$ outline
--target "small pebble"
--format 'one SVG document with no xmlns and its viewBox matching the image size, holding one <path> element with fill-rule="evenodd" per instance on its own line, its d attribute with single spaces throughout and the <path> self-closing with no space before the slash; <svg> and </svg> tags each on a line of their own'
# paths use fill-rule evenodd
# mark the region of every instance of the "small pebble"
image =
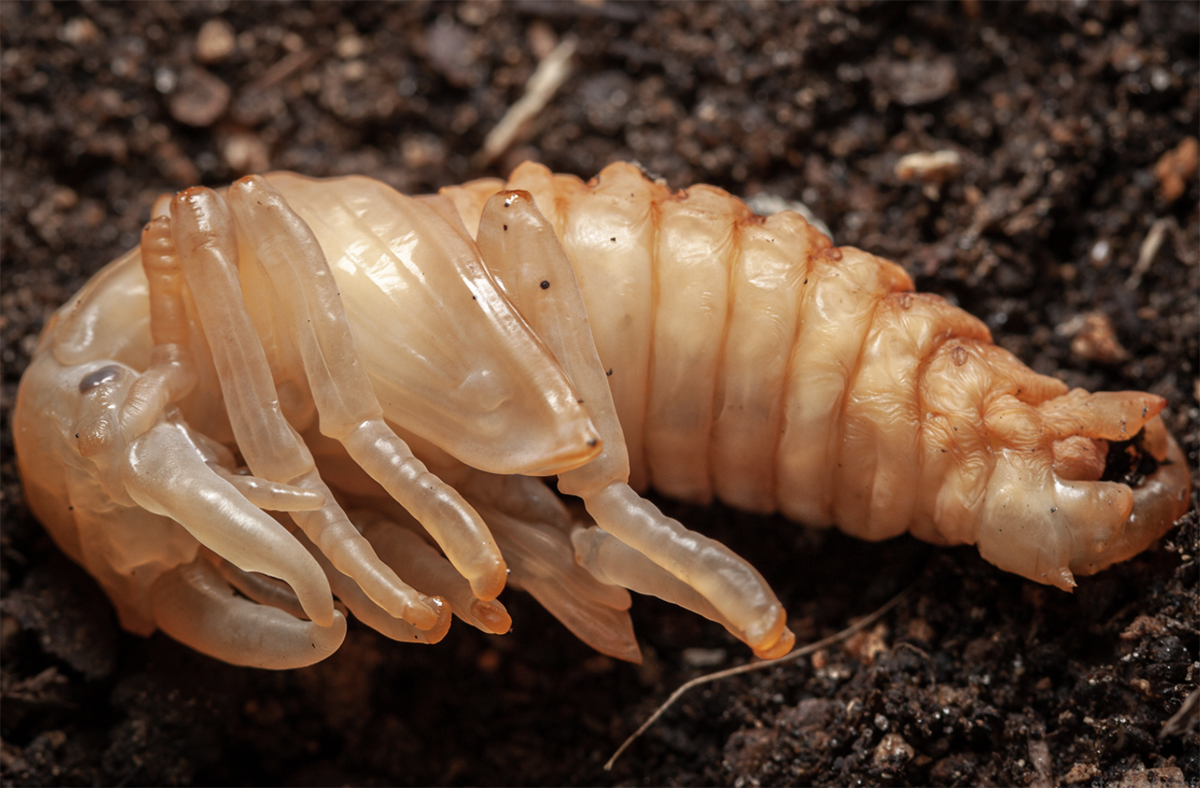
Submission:
<svg viewBox="0 0 1200 788">
<path fill-rule="evenodd" d="M 1121 363 L 1129 358 L 1129 353 L 1120 343 L 1111 320 L 1105 313 L 1092 311 L 1082 315 L 1071 342 L 1071 351 L 1076 357 L 1085 360 L 1111 364 Z M 1072 325 L 1078 321 L 1069 321 Z"/>
<path fill-rule="evenodd" d="M 196 58 L 199 62 L 207 64 L 217 63 L 224 59 L 232 52 L 236 45 L 235 31 L 229 23 L 219 18 L 213 18 L 204 23 L 197 36 L 195 50 Z"/>
<path fill-rule="evenodd" d="M 242 132 L 230 135 L 224 142 L 222 146 L 222 154 L 229 167 L 238 174 L 263 173 L 270 169 L 269 150 L 267 145 L 255 134 Z"/>
<path fill-rule="evenodd" d="M 217 120 L 224 112 L 230 100 L 231 92 L 228 86 L 221 80 L 205 70 L 197 68 L 188 68 L 180 75 L 175 93 L 171 97 L 169 105 L 170 113 L 178 122 L 197 127 L 207 127 Z"/>
</svg>

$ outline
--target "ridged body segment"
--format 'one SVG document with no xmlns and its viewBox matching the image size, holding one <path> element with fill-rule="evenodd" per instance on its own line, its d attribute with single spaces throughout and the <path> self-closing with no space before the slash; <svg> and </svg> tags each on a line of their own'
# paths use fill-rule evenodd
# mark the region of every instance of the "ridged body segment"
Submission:
<svg viewBox="0 0 1200 788">
<path fill-rule="evenodd" d="M 672 497 L 704 503 L 716 494 L 731 505 L 762 512 L 780 510 L 794 519 L 818 525 L 837 524 L 861 537 L 881 539 L 903 532 L 915 516 L 925 440 L 918 382 L 924 363 L 950 338 L 991 341 L 984 324 L 935 296 L 914 294 L 912 281 L 899 266 L 855 249 L 840 249 L 793 212 L 761 217 L 723 190 L 704 185 L 673 193 L 629 165 L 616 163 L 588 184 L 534 165 L 520 166 L 503 188 L 528 190 L 559 235 L 581 285 L 602 364 L 607 371 L 631 457 L 631 483 L 640 489 L 650 485 Z M 468 223 L 476 214 L 469 206 L 503 187 L 495 180 L 445 189 Z"/>
<path fill-rule="evenodd" d="M 710 185 L 672 192 L 630 164 L 611 164 L 589 183 L 528 163 L 516 169 L 507 183 L 491 179 L 443 189 L 472 232 L 487 198 L 500 189 L 527 190 L 556 230 L 582 289 L 601 362 L 606 369 L 630 454 L 630 483 L 639 490 L 650 486 L 669 496 L 703 503 L 716 495 L 729 504 L 759 512 L 778 511 L 812 525 L 834 525 L 860 538 L 879 540 L 907 532 L 940 544 L 978 543 L 990 559 L 1024 575 L 1070 588 L 1069 567 L 1084 574 L 1106 566 L 1104 534 L 1117 533 L 1129 516 L 1131 498 L 1098 481 L 1109 436 L 1100 422 L 1126 424 L 1128 440 L 1164 406 L 1162 399 L 1142 394 L 1136 419 L 1103 405 L 1104 417 L 1067 435 L 1052 436 L 1042 426 L 1068 389 L 1057 379 L 1037 375 L 994 344 L 984 323 L 935 295 L 916 294 L 911 278 L 898 265 L 854 248 L 836 247 L 794 212 L 757 217 L 741 201 Z M 1046 503 L 1025 516 L 1033 532 L 1011 546 L 999 520 L 1012 516 L 1007 500 L 1036 492 Z M 1090 526 L 1051 516 L 1078 504 Z M 1050 544 L 1038 558 L 1024 542 Z"/>
</svg>

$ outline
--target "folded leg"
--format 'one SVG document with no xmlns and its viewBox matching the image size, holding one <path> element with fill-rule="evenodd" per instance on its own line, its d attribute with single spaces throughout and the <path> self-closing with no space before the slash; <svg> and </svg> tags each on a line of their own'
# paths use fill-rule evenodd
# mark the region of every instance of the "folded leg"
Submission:
<svg viewBox="0 0 1200 788">
<path fill-rule="evenodd" d="M 497 600 L 480 600 L 473 595 L 470 585 L 438 551 L 417 534 L 422 527 L 402 510 L 389 513 L 394 520 L 408 521 L 402 526 L 378 513 L 370 512 L 353 512 L 352 516 L 381 557 L 411 584 L 422 592 L 444 598 L 457 617 L 482 631 L 494 634 L 505 634 L 511 629 L 512 621 L 505 607 Z"/>
<path fill-rule="evenodd" d="M 322 496 L 325 504 L 316 510 L 292 512 L 293 519 L 339 572 L 352 578 L 365 594 L 392 617 L 403 619 L 421 630 L 437 628 L 442 618 L 441 604 L 420 594 L 399 579 L 376 555 L 345 515 L 318 474 L 311 453 L 283 415 L 267 358 L 246 308 L 237 272 L 238 249 L 233 220 L 220 197 L 208 189 L 190 189 L 177 196 L 172 204 L 171 230 L 182 261 L 182 268 L 211 351 L 238 448 L 254 475 L 311 491 Z M 329 620 L 327 612 L 313 621 Z"/>
<path fill-rule="evenodd" d="M 368 597 L 353 579 L 337 570 L 329 559 L 300 531 L 294 535 L 299 542 L 307 548 L 325 572 L 334 592 L 356 618 L 382 634 L 394 640 L 411 643 L 435 644 L 441 641 L 447 633 L 451 624 L 451 611 L 441 597 L 425 597 L 438 614 L 433 626 L 419 628 L 404 620 L 394 617 Z"/>
<path fill-rule="evenodd" d="M 85 564 L 107 566 L 98 576 L 118 606 L 123 626 L 146 635 L 158 628 L 206 653 L 237 664 L 284 668 L 309 664 L 327 656 L 341 643 L 346 624 L 333 606 L 329 587 L 318 565 L 260 506 L 281 510 L 311 510 L 324 505 L 324 495 L 236 473 L 232 454 L 189 427 L 176 405 L 196 384 L 181 266 L 167 216 L 150 222 L 143 232 L 140 258 L 148 285 L 152 348 L 144 371 L 103 359 L 82 366 L 75 437 L 94 481 L 70 486 L 68 500 L 90 524 L 79 548 Z M 286 580 L 293 614 L 266 608 L 235 596 L 198 550 L 229 566 L 232 572 L 254 577 L 199 545 L 205 545 L 247 570 L 267 572 Z M 99 481 L 105 496 L 93 487 Z"/>
<path fill-rule="evenodd" d="M 617 585 L 640 594 L 654 596 L 684 608 L 722 625 L 735 637 L 745 642 L 747 635 L 726 618 L 706 599 L 690 586 L 684 583 L 644 555 L 596 526 L 576 528 L 571 535 L 577 561 L 600 581 Z M 794 645 L 794 635 L 786 629 L 774 647 L 756 652 L 763 659 L 773 659 L 787 654 Z"/>
<path fill-rule="evenodd" d="M 199 542 L 244 571 L 261 572 L 282 579 L 292 587 L 309 618 L 323 626 L 330 626 L 334 616 L 330 587 L 320 567 L 286 529 L 240 494 L 236 488 L 213 471 L 193 439 L 191 431 L 182 425 L 161 422 L 129 447 L 122 470 L 126 490 L 136 503 L 148 511 L 171 518 L 188 530 Z"/>
<path fill-rule="evenodd" d="M 299 619 L 282 610 L 238 597 L 213 566 L 202 556 L 191 563 L 180 566 L 160 576 L 151 587 L 155 622 L 169 636 L 197 650 L 232 664 L 280 670 L 302 667 L 321 661 L 338 649 L 346 634 L 346 621 L 340 612 L 334 611 L 327 626 Z"/>
<path fill-rule="evenodd" d="M 481 600 L 494 599 L 504 587 L 506 566 L 486 526 L 455 490 L 442 482 L 411 454 L 409 448 L 388 426 L 365 371 L 360 365 L 338 290 L 324 255 L 312 231 L 262 177 L 251 177 L 240 180 L 229 188 L 228 200 L 241 232 L 264 267 L 277 294 L 281 313 L 298 346 L 320 418 L 321 432 L 341 442 L 355 462 L 417 518 L 438 543 Z"/>
<path fill-rule="evenodd" d="M 723 545 L 687 529 L 639 496 L 628 485 L 629 459 L 604 369 L 601 365 L 574 272 L 551 226 L 539 213 L 530 194 L 514 190 L 494 195 L 484 208 L 477 240 L 484 258 L 503 289 L 555 355 L 583 400 L 604 444 L 600 456 L 588 464 L 559 475 L 559 490 L 582 497 L 588 510 L 603 529 L 693 589 L 718 612 L 721 620 L 761 656 L 776 655 L 790 648 L 795 637 L 787 630 L 784 609 L 758 571 Z"/>
<path fill-rule="evenodd" d="M 300 619 L 308 618 L 293 590 L 285 583 L 263 574 L 244 571 L 210 550 L 202 549 L 199 554 L 207 559 L 227 583 L 244 596 L 259 604 L 271 606 Z"/>
<path fill-rule="evenodd" d="M 509 564 L 511 573 L 510 584 L 527 592 L 579 638 L 598 651 L 623 660 L 640 663 L 642 659 L 628 612 L 631 600 L 624 588 L 600 581 L 576 562 L 574 550 L 566 533 L 556 527 L 534 521 L 523 521 L 478 502 L 473 501 L 493 532 Z"/>
</svg>

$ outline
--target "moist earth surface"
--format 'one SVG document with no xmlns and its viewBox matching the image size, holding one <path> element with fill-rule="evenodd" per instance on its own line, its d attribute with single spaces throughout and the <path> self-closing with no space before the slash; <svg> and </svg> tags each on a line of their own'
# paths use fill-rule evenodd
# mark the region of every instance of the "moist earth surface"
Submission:
<svg viewBox="0 0 1200 788">
<path fill-rule="evenodd" d="M 516 626 L 507 637 L 488 637 L 458 622 L 437 647 L 403 646 L 355 624 L 337 655 L 309 669 L 278 673 L 228 667 L 158 635 L 145 640 L 122 632 L 96 583 L 62 556 L 25 506 L 12 452 L 10 406 L 47 317 L 105 263 L 136 243 L 155 196 L 197 183 L 220 185 L 249 172 L 286 168 L 315 176 L 367 173 L 409 193 L 508 171 L 525 158 L 588 178 L 613 159 L 635 160 L 674 187 L 710 182 L 744 197 L 762 193 L 806 202 L 839 241 L 898 261 L 927 289 L 985 319 L 999 343 L 1037 370 L 1093 390 L 1145 389 L 1168 399 L 1166 421 L 1197 468 L 1200 219 L 1197 211 L 1198 13 L 1196 3 L 963 3 L 928 4 L 652 4 L 523 2 L 446 4 L 0 3 L 3 428 L 0 697 L 0 781 L 5 785 L 361 784 L 366 785 L 1200 785 L 1200 739 L 1158 732 L 1199 683 L 1196 509 L 1143 556 L 1081 582 L 1072 596 L 1001 573 L 968 548 L 939 549 L 905 537 L 876 545 L 718 506 L 663 505 L 672 516 L 723 541 L 756 565 L 783 599 L 801 644 L 835 632 L 911 585 L 902 603 L 860 635 L 791 664 L 697 688 L 673 707 L 606 773 L 601 764 L 676 686 L 702 673 L 747 662 L 750 654 L 718 627 L 653 599 L 636 598 L 632 615 L 646 661 L 635 667 L 592 653 L 523 593 L 504 593 Z M 565 83 L 502 154 L 479 156 L 486 136 L 522 94 L 539 60 L 570 35 L 577 47 Z M 957 151 L 958 170 L 902 181 L 895 166 L 906 153 Z"/>
</svg>

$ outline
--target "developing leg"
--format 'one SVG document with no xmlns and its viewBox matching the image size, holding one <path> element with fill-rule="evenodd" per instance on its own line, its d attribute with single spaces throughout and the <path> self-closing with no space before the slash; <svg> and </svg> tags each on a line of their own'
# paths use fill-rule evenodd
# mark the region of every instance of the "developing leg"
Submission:
<svg viewBox="0 0 1200 788">
<path fill-rule="evenodd" d="M 670 573 L 714 607 L 720 620 L 762 656 L 778 656 L 790 649 L 795 637 L 786 629 L 784 609 L 759 573 L 720 543 L 690 531 L 639 496 L 628 486 L 629 463 L 622 433 L 604 371 L 600 363 L 575 275 L 557 238 L 526 192 L 516 191 L 495 194 L 484 208 L 477 240 L 485 260 L 511 300 L 553 352 L 575 386 L 604 442 L 600 457 L 581 467 L 559 475 L 559 488 L 565 493 L 579 495 L 601 528 Z M 643 584 L 638 590 L 656 588 L 666 591 L 670 583 Z"/>
<path fill-rule="evenodd" d="M 181 254 L 183 269 L 212 352 L 233 430 L 248 465 L 256 475 L 319 493 L 326 503 L 315 511 L 293 512 L 293 519 L 340 573 L 352 577 L 366 595 L 393 617 L 404 619 L 419 629 L 434 629 L 445 616 L 444 606 L 407 586 L 375 554 L 344 514 L 318 474 L 310 452 L 282 414 L 266 356 L 247 312 L 236 270 L 237 244 L 233 221 L 221 198 L 208 189 L 189 189 L 172 202 L 172 230 Z"/>
<path fill-rule="evenodd" d="M 280 670 L 306 666 L 325 659 L 341 645 L 346 632 L 346 621 L 340 612 L 333 611 L 328 627 L 298 619 L 283 610 L 237 597 L 228 584 L 203 556 L 161 575 L 152 587 L 153 610 L 157 625 L 171 637 L 200 651 L 233 664 Z"/>
<path fill-rule="evenodd" d="M 161 218 L 149 224 L 143 236 L 142 257 L 149 284 L 151 332 L 155 342 L 149 367 L 141 373 L 116 363 L 100 366 L 80 380 L 80 422 L 77 427 L 81 452 L 92 458 L 113 501 L 130 508 L 115 513 L 105 527 L 124 535 L 118 538 L 124 575 L 166 559 L 165 574 L 176 574 L 178 567 L 170 569 L 171 548 L 155 540 L 183 533 L 173 526 L 152 533 L 147 526 L 166 517 L 182 526 L 190 536 L 244 569 L 269 573 L 288 580 L 310 619 L 327 627 L 336 623 L 329 586 L 318 566 L 277 523 L 258 509 L 259 504 L 282 510 L 318 508 L 324 501 L 323 496 L 284 485 L 231 474 L 232 456 L 214 450 L 214 445 L 188 427 L 172 404 L 195 384 L 178 256 L 171 238 L 169 219 Z M 173 609 L 169 599 L 156 597 L 155 586 L 147 589 L 153 624 L 177 632 L 170 623 L 189 611 Z M 222 656 L 221 635 L 214 620 L 213 626 L 189 631 L 189 643 L 206 652 Z M 237 660 L 254 664 L 254 654 L 243 651 Z"/>
<path fill-rule="evenodd" d="M 504 588 L 507 567 L 484 523 L 453 489 L 433 476 L 384 422 L 378 401 L 357 356 L 337 287 L 322 251 L 311 230 L 287 206 L 282 197 L 263 178 L 251 176 L 232 185 L 227 196 L 240 228 L 268 273 L 291 331 L 295 333 L 321 421 L 321 432 L 341 442 L 354 460 L 420 521 L 445 552 L 452 564 L 468 579 L 477 598 L 491 600 Z"/>
<path fill-rule="evenodd" d="M 482 631 L 494 634 L 505 634 L 511 629 L 512 621 L 504 606 L 497 600 L 484 601 L 475 597 L 469 584 L 439 552 L 417 534 L 422 528 L 409 514 L 398 507 L 391 515 L 395 520 L 407 523 L 404 527 L 378 513 L 361 511 L 354 512 L 355 521 L 383 559 L 417 588 L 428 594 L 445 598 L 456 616 Z"/>
</svg>

